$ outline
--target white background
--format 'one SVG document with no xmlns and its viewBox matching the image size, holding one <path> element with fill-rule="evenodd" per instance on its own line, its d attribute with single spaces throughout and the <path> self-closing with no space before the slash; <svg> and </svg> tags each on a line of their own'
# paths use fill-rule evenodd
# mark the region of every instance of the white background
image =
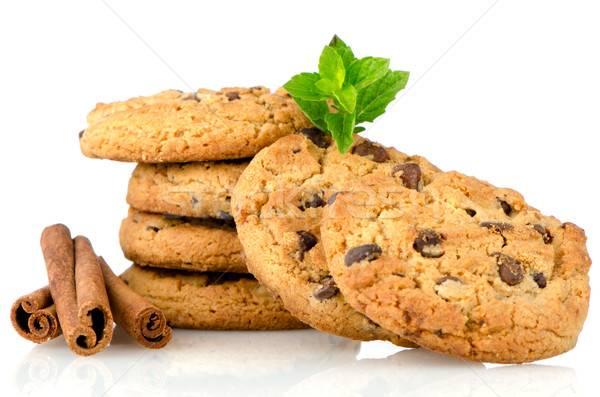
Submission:
<svg viewBox="0 0 600 397">
<path fill-rule="evenodd" d="M 266 85 L 274 90 L 298 72 L 315 71 L 321 49 L 336 32 L 361 57 L 369 55 L 391 58 L 391 68 L 411 71 L 410 83 L 383 117 L 365 133 L 368 137 L 410 154 L 421 154 L 444 170 L 457 170 L 521 192 L 530 204 L 563 221 L 573 222 L 585 229 L 592 261 L 600 255 L 598 155 L 600 72 L 600 4 L 596 1 L 342 1 L 263 2 L 137 1 L 4 1 L 0 6 L 1 209 L 4 221 L 0 231 L 0 261 L 3 271 L 1 294 L 4 322 L 0 322 L 3 395 L 48 393 L 86 395 L 133 395 L 140 391 L 154 395 L 272 394 L 387 395 L 594 395 L 600 386 L 597 362 L 600 330 L 597 263 L 591 269 L 592 300 L 588 319 L 575 349 L 558 357 L 523 366 L 498 366 L 467 363 L 423 351 L 401 350 L 386 343 L 359 344 L 312 331 L 267 334 L 177 331 L 167 349 L 152 352 L 139 348 L 117 329 L 113 345 L 94 357 L 80 358 L 70 352 L 61 338 L 37 347 L 19 338 L 8 321 L 8 309 L 15 298 L 46 284 L 45 268 L 38 244 L 43 227 L 60 222 L 69 226 L 73 234 L 85 234 L 117 273 L 129 266 L 118 248 L 118 227 L 127 210 L 125 199 L 127 182 L 134 165 L 85 158 L 79 151 L 77 133 L 86 127 L 85 116 L 99 101 L 107 102 L 174 88 L 186 91 L 202 87 Z"/>
</svg>

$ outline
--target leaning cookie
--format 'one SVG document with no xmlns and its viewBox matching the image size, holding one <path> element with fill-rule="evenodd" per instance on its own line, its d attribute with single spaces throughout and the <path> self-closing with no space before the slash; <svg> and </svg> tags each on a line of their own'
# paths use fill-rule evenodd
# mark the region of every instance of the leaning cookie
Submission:
<svg viewBox="0 0 600 397">
<path fill-rule="evenodd" d="M 201 89 L 194 93 L 186 93 L 170 90 L 148 97 L 140 97 L 110 104 L 99 103 L 88 116 L 88 128 L 79 134 L 80 147 L 84 155 L 90 157 L 142 163 L 179 162 L 234 159 L 250 157 L 279 138 L 310 126 L 310 122 L 283 88 L 272 94 L 267 88 L 258 86 L 250 88 L 225 88 L 219 91 Z"/>
<path fill-rule="evenodd" d="M 586 238 L 582 229 L 548 216 L 527 205 L 520 194 L 510 189 L 497 188 L 483 181 L 455 172 L 436 174 L 420 189 L 407 188 L 403 182 L 407 168 L 385 175 L 369 176 L 356 183 L 349 192 L 339 194 L 324 213 L 321 233 L 330 269 L 339 288 L 352 306 L 383 326 L 428 349 L 470 360 L 503 363 L 521 363 L 547 358 L 567 351 L 574 347 L 587 314 L 590 291 L 588 273 L 591 263 L 585 245 Z"/>
<path fill-rule="evenodd" d="M 419 162 L 424 170 L 423 176 L 426 180 L 439 170 L 422 157 L 410 157 L 391 148 L 386 148 L 357 136 L 351 151 L 342 156 L 329 136 L 314 128 L 303 130 L 300 134 L 284 137 L 258 154 L 243 172 L 234 190 L 232 209 L 240 239 L 246 253 L 249 271 L 262 283 L 282 299 L 287 309 L 307 324 L 322 331 L 358 340 L 370 340 L 381 339 L 405 346 L 416 346 L 386 330 L 353 309 L 339 292 L 327 268 L 319 232 L 322 212 L 325 204 L 359 177 L 372 173 L 389 173 L 393 167 L 409 162 Z"/>
<path fill-rule="evenodd" d="M 230 213 L 230 202 L 233 188 L 239 177 L 247 165 L 248 161 L 222 161 L 218 162 L 203 162 L 156 164 L 138 164 L 130 178 L 127 195 L 127 201 L 132 207 L 148 212 L 169 214 L 193 217 L 210 217 L 224 219 L 232 219 Z"/>
<path fill-rule="evenodd" d="M 203 271 L 228 271 L 242 273 L 248 273 L 243 249 L 237 235 L 233 222 L 213 219 L 202 219 L 149 213 L 130 208 L 128 215 L 122 222 L 119 234 L 120 243 L 124 254 L 127 259 L 144 266 Z"/>
<path fill-rule="evenodd" d="M 251 275 L 230 273 L 212 273 L 146 268 L 133 265 L 120 276 L 133 290 L 163 311 L 170 325 L 179 328 L 226 330 L 276 330 L 305 328 L 308 327 L 285 310 L 281 301 L 274 299 L 267 289 L 259 284 Z"/>
</svg>

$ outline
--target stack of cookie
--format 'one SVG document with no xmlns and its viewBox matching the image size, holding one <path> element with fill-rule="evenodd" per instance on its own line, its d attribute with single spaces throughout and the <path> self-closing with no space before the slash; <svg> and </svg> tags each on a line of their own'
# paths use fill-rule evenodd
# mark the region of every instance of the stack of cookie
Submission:
<svg viewBox="0 0 600 397">
<path fill-rule="evenodd" d="M 503 363 L 528 362 L 557 355 L 574 347 L 586 317 L 590 293 L 588 273 L 591 264 L 586 248 L 584 231 L 570 223 L 563 223 L 527 205 L 520 194 L 456 172 L 443 172 L 422 157 L 407 155 L 357 136 L 349 152 L 342 155 L 328 135 L 313 129 L 282 138 L 256 155 L 243 172 L 234 189 L 232 211 L 251 272 L 281 298 L 289 311 L 314 328 L 358 340 L 384 339 L 402 346 L 417 346 L 470 360 Z"/>
<path fill-rule="evenodd" d="M 124 255 L 135 263 L 121 277 L 138 293 L 162 309 L 171 325 L 177 327 L 208 329 L 285 329 L 306 327 L 303 323 L 291 315 L 277 299 L 248 272 L 244 251 L 238 238 L 230 207 L 233 187 L 252 156 L 281 137 L 310 126 L 310 123 L 283 89 L 272 94 L 264 87 L 247 88 L 227 88 L 220 91 L 202 90 L 192 93 L 169 90 L 152 96 L 135 98 L 122 102 L 98 104 L 88 117 L 88 128 L 79 134 L 81 150 L 86 156 L 138 163 L 129 182 L 127 201 L 131 208 L 121 227 L 119 236 Z"/>
</svg>

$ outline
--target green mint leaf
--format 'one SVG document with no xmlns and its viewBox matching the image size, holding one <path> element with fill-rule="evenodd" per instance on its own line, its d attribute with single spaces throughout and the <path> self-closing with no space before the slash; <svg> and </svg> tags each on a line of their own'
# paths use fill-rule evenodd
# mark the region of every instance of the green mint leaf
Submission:
<svg viewBox="0 0 600 397">
<path fill-rule="evenodd" d="M 328 45 L 335 48 L 340 47 L 347 47 L 347 45 L 335 33 L 333 37 Z"/>
<path fill-rule="evenodd" d="M 347 69 L 354 60 L 356 59 L 350 47 L 345 44 L 336 34 L 334 36 L 329 44 L 329 46 L 335 49 L 342 59 L 345 68 Z"/>
<path fill-rule="evenodd" d="M 353 144 L 353 133 L 363 132 L 365 128 L 357 125 L 364 122 L 372 122 L 385 111 L 386 107 L 395 99 L 397 93 L 405 87 L 409 76 L 408 72 L 389 70 L 389 59 L 372 57 L 357 59 L 350 48 L 339 37 L 334 36 L 329 45 L 324 47 L 319 59 L 318 73 L 301 73 L 292 77 L 284 87 L 315 126 L 330 133 L 337 143 L 339 152 L 344 154 Z"/>
<path fill-rule="evenodd" d="M 315 83 L 315 86 L 325 93 L 327 93 L 330 98 L 333 93 L 333 91 L 337 90 L 338 86 L 333 82 L 329 79 L 325 78 L 321 79 Z"/>
<path fill-rule="evenodd" d="M 301 73 L 294 76 L 283 86 L 294 99 L 301 98 L 310 101 L 318 101 L 327 99 L 332 95 L 328 95 L 318 89 L 315 84 L 320 78 L 319 73 Z"/>
<path fill-rule="evenodd" d="M 298 98 L 294 98 L 297 104 L 300 108 L 314 125 L 320 129 L 324 131 L 328 130 L 327 124 L 324 118 L 329 112 L 329 108 L 328 104 L 324 101 L 309 101 Z"/>
<path fill-rule="evenodd" d="M 372 122 L 378 117 L 384 113 L 388 104 L 394 100 L 397 93 L 405 87 L 409 76 L 409 72 L 399 71 L 388 71 L 386 75 L 358 91 L 356 114 L 356 123 L 359 124 L 363 122 Z"/>
<path fill-rule="evenodd" d="M 349 85 L 337 90 L 333 91 L 334 98 L 334 102 L 338 105 L 345 111 L 349 113 L 354 113 L 356 105 L 357 97 L 357 90 L 353 86 Z"/>
<path fill-rule="evenodd" d="M 325 46 L 320 57 L 318 66 L 319 70 L 319 74 L 321 78 L 330 80 L 338 89 L 342 87 L 345 77 L 345 68 L 341 56 L 337 53 L 335 49 L 329 46 Z"/>
<path fill-rule="evenodd" d="M 328 129 L 337 143 L 338 151 L 342 154 L 346 152 L 352 146 L 353 140 L 353 132 L 355 124 L 355 119 L 354 115 L 344 112 L 339 112 L 337 113 L 328 113 L 325 117 Z"/>
<path fill-rule="evenodd" d="M 347 83 L 353 85 L 358 90 L 365 87 L 384 76 L 389 71 L 389 59 L 383 58 L 365 57 L 352 63 L 347 69 L 345 78 Z"/>
</svg>

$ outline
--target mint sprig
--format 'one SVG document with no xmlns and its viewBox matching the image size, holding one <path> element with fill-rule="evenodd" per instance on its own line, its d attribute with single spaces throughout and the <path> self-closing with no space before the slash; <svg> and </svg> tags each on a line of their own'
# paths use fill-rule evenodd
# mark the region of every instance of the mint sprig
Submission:
<svg viewBox="0 0 600 397">
<path fill-rule="evenodd" d="M 296 74 L 283 86 L 310 120 L 319 128 L 330 133 L 337 143 L 339 153 L 346 153 L 353 143 L 353 134 L 364 131 L 365 127 L 358 125 L 365 122 L 371 122 L 384 113 L 388 104 L 394 100 L 397 93 L 405 87 L 410 73 L 403 71 L 390 71 L 389 66 L 389 59 L 372 57 L 356 58 L 351 49 L 336 35 L 323 50 L 319 59 L 318 72 Z"/>
</svg>

